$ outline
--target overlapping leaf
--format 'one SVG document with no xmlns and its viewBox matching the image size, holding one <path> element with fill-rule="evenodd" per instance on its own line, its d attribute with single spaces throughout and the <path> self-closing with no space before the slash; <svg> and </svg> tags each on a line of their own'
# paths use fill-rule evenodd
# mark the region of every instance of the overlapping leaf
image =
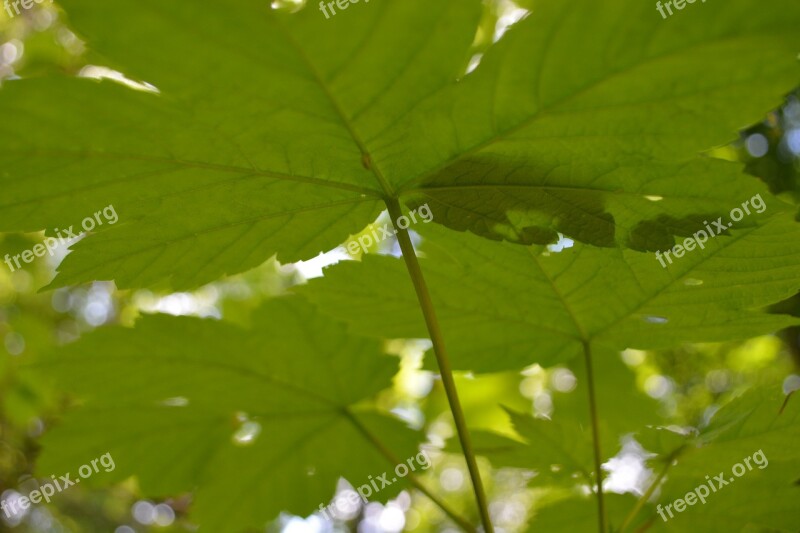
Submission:
<svg viewBox="0 0 800 533">
<path fill-rule="evenodd" d="M 800 288 L 800 229 L 787 213 L 781 213 L 756 226 L 709 240 L 704 250 L 695 249 L 664 269 L 653 254 L 577 245 L 552 254 L 544 248 L 495 243 L 466 234 L 442 235 L 445 230 L 432 225 L 418 227 L 428 239 L 422 264 L 455 368 L 485 372 L 519 368 L 535 363 L 550 365 L 580 354 L 584 342 L 619 350 L 627 348 L 650 349 L 668 347 L 677 343 L 741 339 L 778 330 L 796 322 L 794 318 L 764 313 L 758 309 L 789 297 Z M 326 270 L 326 276 L 298 289 L 332 313 L 350 322 L 356 332 L 393 338 L 427 337 L 414 294 L 401 260 L 385 256 L 366 256 L 362 262 L 342 263 Z"/>
<path fill-rule="evenodd" d="M 597 507 L 596 502 L 590 495 L 582 494 L 547 503 L 535 511 L 533 518 L 527 531 L 531 533 L 542 531 L 560 531 L 593 532 L 598 530 Z M 612 531 L 616 531 L 625 519 L 626 514 L 635 503 L 636 499 L 630 495 L 606 494 L 605 498 L 608 521 Z M 643 526 L 644 520 L 640 519 L 635 522 L 629 531 L 635 531 Z"/>
<path fill-rule="evenodd" d="M 547 419 L 530 416 L 507 408 L 514 429 L 523 442 L 488 431 L 474 431 L 476 453 L 487 457 L 495 467 L 509 467 L 534 470 L 537 474 L 532 483 L 539 486 L 544 483 L 574 486 L 576 478 L 583 484 L 594 484 L 591 423 L 584 362 L 581 358 L 571 364 L 576 380 L 572 391 L 551 391 L 552 412 Z M 633 374 L 615 354 L 598 354 L 603 364 L 597 364 L 594 372 L 596 403 L 598 407 L 601 439 L 600 448 L 604 460 L 616 455 L 622 447 L 622 437 L 637 432 L 646 426 L 664 423 L 659 404 L 637 389 Z"/>
<path fill-rule="evenodd" d="M 665 510 L 666 521 L 650 509 L 657 525 L 653 530 L 683 531 L 690 527 L 710 533 L 732 531 L 796 531 L 798 523 L 797 500 L 800 494 L 797 482 L 800 478 L 800 452 L 796 445 L 800 436 L 800 404 L 792 397 L 784 406 L 785 397 L 779 387 L 752 390 L 723 407 L 699 437 L 696 445 L 686 447 L 674 467 L 668 470 L 666 481 L 655 502 L 663 507 L 710 481 L 714 487 L 704 504 L 700 501 L 679 513 L 674 511 L 672 519 Z M 726 486 L 714 479 L 722 473 Z M 745 459 L 749 459 L 750 467 L 746 466 Z M 752 457 L 759 451 L 757 459 Z"/>
<path fill-rule="evenodd" d="M 637 0 L 603 3 L 590 0 L 535 4 L 530 15 L 487 51 L 476 71 L 465 75 L 470 44 L 479 21 L 478 0 L 380 0 L 353 6 L 328 20 L 312 3 L 293 15 L 274 10 L 265 2 L 156 2 L 64 0 L 70 16 L 96 53 L 91 59 L 158 87 L 158 95 L 73 78 L 10 82 L 0 96 L 4 144 L 0 151 L 4 188 L 0 224 L 3 231 L 63 228 L 113 203 L 122 221 L 79 244 L 63 265 L 56 285 L 115 278 L 119 286 L 142 286 L 168 279 L 175 287 L 191 287 L 253 267 L 277 252 L 284 262 L 306 258 L 333 247 L 374 219 L 384 197 L 399 197 L 410 205 L 429 201 L 439 223 L 496 239 L 542 243 L 554 240 L 559 232 L 596 245 L 659 249 L 699 217 L 720 213 L 753 188 L 735 165 L 695 158 L 696 153 L 731 139 L 738 128 L 758 120 L 797 80 L 799 4 L 788 0 L 758 6 L 747 0 L 705 4 L 665 22 L 652 7 Z"/>
<path fill-rule="evenodd" d="M 665 481 L 639 513 L 631 515 L 636 499 L 630 495 L 606 494 L 608 519 L 614 531 L 628 518 L 628 531 L 633 531 L 645 524 L 654 531 L 702 531 L 711 533 L 737 531 L 795 531 L 797 526 L 798 466 L 799 455 L 795 444 L 800 430 L 797 403 L 789 401 L 781 411 L 784 397 L 778 388 L 753 389 L 723 407 L 699 436 L 683 440 L 676 452 L 670 455 Z M 592 498 L 582 495 L 569 497 L 562 501 L 544 502 L 534 515 L 529 531 L 570 529 L 577 531 L 593 531 L 597 521 L 597 504 Z M 537 431 L 537 449 L 544 450 L 544 457 L 554 460 L 560 456 L 565 458 L 564 464 L 579 472 L 591 465 L 591 449 L 587 444 L 576 448 L 574 443 L 560 440 L 558 453 L 548 453 L 548 441 Z M 682 513 L 665 507 L 710 481 L 714 484 L 714 490 L 708 488 L 705 503 L 695 496 L 692 505 L 684 505 Z M 497 436 L 492 436 L 498 458 L 516 458 L 525 448 L 510 441 L 503 441 L 504 449 L 499 449 Z M 549 422 L 518 417 L 521 433 L 529 433 L 532 426 L 543 426 Z M 651 465 L 657 474 L 665 467 L 661 459 L 654 458 Z M 721 472 L 728 484 L 721 486 L 715 479 Z M 742 466 L 737 468 L 740 478 L 732 472 L 737 464 Z M 750 468 L 746 467 L 745 459 L 749 460 Z"/>
<path fill-rule="evenodd" d="M 698 152 L 726 142 L 767 102 L 776 107 L 781 100 L 771 87 L 784 85 L 780 95 L 788 93 L 800 77 L 796 64 L 800 43 L 795 30 L 800 11 L 788 1 L 771 3 L 769 9 L 755 9 L 747 2 L 708 3 L 664 21 L 652 4 L 635 0 L 610 2 L 580 1 L 531 2 L 532 14 L 486 54 L 474 75 L 420 105 L 420 113 L 407 117 L 415 133 L 409 157 L 388 167 L 388 174 L 403 170 L 409 175 L 403 186 L 418 186 L 419 202 L 430 201 L 440 223 L 491 237 L 534 243 L 552 242 L 557 232 L 601 246 L 620 244 L 640 249 L 664 248 L 679 221 L 725 208 L 712 200 L 725 201 L 737 172 L 709 162 L 691 162 Z M 402 126 L 395 138 L 406 140 Z M 654 205 L 647 196 L 664 199 Z"/>
<path fill-rule="evenodd" d="M 197 286 L 229 273 L 245 271 L 277 253 L 282 261 L 306 259 L 335 246 L 376 218 L 389 184 L 369 162 L 370 147 L 384 142 L 380 132 L 421 98 L 462 73 L 481 7 L 478 0 L 381 2 L 361 6 L 330 22 L 320 12 L 309 8 L 291 16 L 271 9 L 269 2 L 148 2 L 120 1 L 100 4 L 78 0 L 65 3 L 76 25 L 105 56 L 93 59 L 157 86 L 161 94 L 137 92 L 113 84 L 77 79 L 50 79 L 8 83 L 0 99 L 3 133 L 10 141 L 0 149 L 4 188 L 0 230 L 60 229 L 112 203 L 118 208 L 119 224 L 77 246 L 78 251 L 65 262 L 57 285 L 96 279 L 115 279 L 119 286 L 144 286 L 166 279 L 177 287 Z"/>
<path fill-rule="evenodd" d="M 345 334 L 344 327 L 318 315 L 308 304 L 291 299 L 271 301 L 257 312 L 250 332 L 215 321 L 154 315 L 142 318 L 135 329 L 109 328 L 98 330 L 35 368 L 56 378 L 64 387 L 77 393 L 85 404 L 45 437 L 45 451 L 38 465 L 42 474 L 72 472 L 91 459 L 110 452 L 116 463 L 115 471 L 95 476 L 92 481 L 107 482 L 137 476 L 146 495 L 167 496 L 195 490 L 194 518 L 208 530 L 237 530 L 265 524 L 283 510 L 307 515 L 332 498 L 340 475 L 357 486 L 393 468 L 395 462 L 416 455 L 419 436 L 397 420 L 368 409 L 353 406 L 389 385 L 397 363 L 380 355 L 379 343 Z M 400 479 L 375 497 L 386 499 L 404 486 Z"/>
</svg>

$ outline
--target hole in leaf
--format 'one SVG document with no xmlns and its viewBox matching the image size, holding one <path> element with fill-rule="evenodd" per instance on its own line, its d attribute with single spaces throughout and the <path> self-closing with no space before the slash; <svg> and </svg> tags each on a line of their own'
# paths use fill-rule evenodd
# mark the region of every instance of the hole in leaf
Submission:
<svg viewBox="0 0 800 533">
<path fill-rule="evenodd" d="M 233 443 L 238 446 L 248 446 L 253 444 L 261 432 L 261 426 L 258 422 L 250 420 L 244 420 L 242 423 L 233 435 L 232 438 Z M 241 413 L 236 414 L 240 415 Z"/>
</svg>

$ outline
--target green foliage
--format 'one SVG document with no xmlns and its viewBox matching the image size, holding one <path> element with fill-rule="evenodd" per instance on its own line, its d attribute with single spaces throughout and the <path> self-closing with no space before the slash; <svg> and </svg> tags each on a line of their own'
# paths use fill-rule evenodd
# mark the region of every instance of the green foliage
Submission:
<svg viewBox="0 0 800 533">
<path fill-rule="evenodd" d="M 798 449 L 794 446 L 800 426 L 798 422 L 798 402 L 789 400 L 784 406 L 784 395 L 778 387 L 751 391 L 723 407 L 699 435 L 683 436 L 663 428 L 649 428 L 636 435 L 651 455 L 651 466 L 663 475 L 650 479 L 656 489 L 656 498 L 642 512 L 631 517 L 629 524 L 646 523 L 656 531 L 679 531 L 696 530 L 710 533 L 732 531 L 794 531 L 797 524 L 796 504 L 798 493 Z M 570 524 L 578 531 L 590 531 L 596 520 L 593 502 L 578 490 L 590 482 L 592 444 L 589 434 L 575 425 L 565 426 L 559 422 L 527 417 L 511 413 L 515 428 L 530 443 L 527 447 L 508 438 L 486 432 L 477 433 L 478 450 L 491 458 L 496 466 L 536 469 L 542 483 L 570 489 L 574 495 L 545 500 L 545 509 L 534 516 L 530 531 L 562 531 Z M 714 490 L 708 489 L 707 501 L 702 505 L 697 501 L 682 512 L 672 511 L 673 518 L 664 510 L 664 520 L 657 512 L 656 505 L 665 506 L 710 481 L 714 484 Z M 631 496 L 612 496 L 608 500 L 613 532 L 624 523 L 635 501 Z M 715 477 L 723 473 L 727 484 L 719 487 Z M 737 478 L 732 472 L 736 464 L 742 465 Z M 761 453 L 756 460 L 750 458 L 757 452 Z"/>
<path fill-rule="evenodd" d="M 99 6 L 86 0 L 68 0 L 65 5 L 80 32 L 128 76 L 156 85 L 163 97 L 79 79 L 52 79 L 9 83 L 0 108 L 9 128 L 2 163 L 10 183 L 0 228 L 8 231 L 49 228 L 77 220 L 112 202 L 127 221 L 78 245 L 62 266 L 57 285 L 112 278 L 121 286 L 144 286 L 166 279 L 184 289 L 256 266 L 275 253 L 288 262 L 331 248 L 375 218 L 382 195 L 431 202 L 438 223 L 496 238 L 542 243 L 556 240 L 556 232 L 601 246 L 622 245 L 642 249 L 664 248 L 688 221 L 722 212 L 741 200 L 749 186 L 736 165 L 694 159 L 694 154 L 730 139 L 734 130 L 774 106 L 795 79 L 797 4 L 785 1 L 760 10 L 742 0 L 726 6 L 708 6 L 667 25 L 640 2 L 628 0 L 609 6 L 586 0 L 541 7 L 489 50 L 475 72 L 458 83 L 478 18 L 478 1 L 385 1 L 328 21 L 312 8 L 288 15 L 258 1 L 218 3 L 206 10 L 184 3 L 164 5 L 127 1 Z M 122 20 L 144 32 L 121 32 L 107 20 Z M 14 178 L 35 176 L 35 188 Z M 183 61 L 186 56 L 203 56 L 203 62 Z M 216 27 L 212 36 L 195 28 Z"/>
<path fill-rule="evenodd" d="M 704 250 L 695 249 L 665 270 L 652 255 L 617 249 L 610 250 L 578 245 L 553 254 L 545 248 L 498 243 L 431 227 L 420 227 L 420 232 L 429 238 L 422 263 L 445 334 L 453 349 L 454 366 L 459 369 L 489 372 L 536 364 L 551 365 L 579 354 L 583 341 L 619 350 L 627 348 L 666 348 L 678 341 L 711 341 L 746 338 L 780 329 L 795 323 L 795 319 L 755 310 L 788 297 L 800 288 L 800 231 L 788 214 L 780 214 L 755 227 L 731 232 L 731 236 L 712 239 Z M 362 262 L 339 265 L 301 291 L 331 313 L 351 322 L 358 333 L 397 337 L 425 337 L 411 283 L 406 278 L 401 261 L 393 258 L 367 256 Z M 778 209 L 779 200 L 771 199 Z"/>
<path fill-rule="evenodd" d="M 73 409 L 43 438 L 37 473 L 65 472 L 110 451 L 118 468 L 91 483 L 123 482 L 135 476 L 142 494 L 157 498 L 192 494 L 191 520 L 209 531 L 238 531 L 262 527 L 284 511 L 305 516 L 329 501 L 341 476 L 357 486 L 417 453 L 425 433 L 434 444 L 450 436 L 436 412 L 412 430 L 388 411 L 401 412 L 387 397 L 399 365 L 383 353 L 392 339 L 433 339 L 438 365 L 428 356 L 422 368 L 439 372 L 462 446 L 449 442 L 446 451 L 485 456 L 494 467 L 535 471 L 520 490 L 534 489 L 533 531 L 593 531 L 599 519 L 591 489 L 599 477 L 594 455 L 610 460 L 631 435 L 650 453 L 650 489 L 606 495 L 607 530 L 796 530 L 798 406 L 778 389 L 756 382 L 749 394 L 704 405 L 711 420 L 676 432 L 667 392 L 645 396 L 638 375 L 618 358 L 620 351 L 680 349 L 688 343 L 743 341 L 800 324 L 800 319 L 768 309 L 800 291 L 800 230 L 793 209 L 735 163 L 706 156 L 775 107 L 798 79 L 800 5 L 795 1 L 706 3 L 664 22 L 648 1 L 518 2 L 532 11 L 495 42 L 488 36 L 500 11 L 477 0 L 376 0 L 327 20 L 313 5 L 274 7 L 264 1 L 64 1 L 71 22 L 91 48 L 85 60 L 124 72 L 126 83 L 62 76 L 7 81 L 0 93 L 1 232 L 41 232 L 74 226 L 108 204 L 116 207 L 119 224 L 101 226 L 74 246 L 48 289 L 112 279 L 120 289 L 195 289 L 276 259 L 284 263 L 310 259 L 361 232 L 384 211 L 430 206 L 435 224 L 418 226 L 421 275 L 407 246 L 403 258 L 372 254 L 328 268 L 323 278 L 293 289 L 294 295 L 226 307 L 225 321 L 160 315 L 97 330 L 32 362 L 21 381 L 45 378 L 71 395 Z M 465 405 L 506 403 L 514 436 L 487 410 L 470 446 L 448 366 L 472 374 L 525 371 L 519 394 L 476 387 Z M 761 448 L 771 466 L 752 472 L 706 503 L 662 524 L 654 505 L 673 500 Z M 767 208 L 663 268 L 651 252 L 666 249 L 760 193 Z M 376 497 L 382 502 L 413 485 L 466 530 L 488 506 L 468 504 L 463 520 L 415 477 L 392 485 Z M 46 337 L 40 323 L 12 321 L 24 335 Z M 16 364 L 2 364 L 0 378 L 17 374 Z M 558 383 L 558 373 L 575 379 L 575 390 Z M 19 407 L 14 426 L 33 415 Z M 427 408 L 444 405 L 438 389 Z M 499 473 L 487 486 L 500 493 Z M 421 527 L 446 527 L 434 518 Z"/>
<path fill-rule="evenodd" d="M 341 475 L 357 486 L 386 470 L 385 448 L 401 461 L 417 453 L 418 436 L 398 422 L 370 410 L 355 409 L 355 404 L 389 385 L 397 363 L 380 355 L 380 344 L 345 334 L 343 327 L 321 317 L 307 305 L 294 299 L 272 300 L 256 312 L 251 332 L 209 320 L 155 316 L 142 317 L 136 328 L 105 328 L 66 348 L 55 359 L 41 363 L 65 385 L 85 399 L 85 404 L 44 440 L 46 452 L 39 465 L 44 471 L 67 472 L 91 458 L 110 452 L 118 467 L 104 477 L 106 481 L 122 480 L 136 474 L 145 493 L 156 495 L 176 494 L 197 488 L 195 508 L 198 520 L 210 529 L 253 527 L 284 510 L 303 514 L 328 501 Z M 403 485 L 399 482 L 387 488 L 384 497 L 394 495 Z"/>
<path fill-rule="evenodd" d="M 800 452 L 794 444 L 800 433 L 800 405 L 795 398 L 789 400 L 784 407 L 784 395 L 778 387 L 754 390 L 734 400 L 720 410 L 691 446 L 685 446 L 677 465 L 670 469 L 658 502 L 668 503 L 706 482 L 706 474 L 712 478 L 723 472 L 726 480 L 733 480 L 708 497 L 708 502 L 678 514 L 665 525 L 671 531 L 682 531 L 689 527 L 695 527 L 703 531 L 730 531 L 750 527 L 757 531 L 794 531 L 797 527 L 797 499 L 800 492 L 797 483 L 800 473 L 797 468 Z M 760 450 L 769 464 L 760 466 L 751 461 L 751 469 L 746 469 L 742 477 L 736 478 L 732 474 L 732 467 Z"/>
<path fill-rule="evenodd" d="M 535 515 L 534 521 L 529 529 L 530 532 L 543 531 L 592 531 L 596 529 L 597 525 L 596 511 L 590 498 L 585 495 L 579 495 L 553 502 Z M 634 504 L 635 499 L 628 495 L 619 495 L 611 494 L 606 497 L 612 525 L 619 526 L 622 522 L 626 512 Z M 643 527 L 642 520 L 634 524 L 638 527 Z"/>
</svg>

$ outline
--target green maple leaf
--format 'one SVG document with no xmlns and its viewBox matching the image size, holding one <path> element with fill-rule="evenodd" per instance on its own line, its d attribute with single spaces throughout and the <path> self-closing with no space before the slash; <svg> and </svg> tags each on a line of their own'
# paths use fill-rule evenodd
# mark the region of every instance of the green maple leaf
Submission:
<svg viewBox="0 0 800 533">
<path fill-rule="evenodd" d="M 704 5 L 665 22 L 643 1 L 535 3 L 532 13 L 488 49 L 474 72 L 466 73 L 480 12 L 479 0 L 374 0 L 327 20 L 311 5 L 290 15 L 257 0 L 204 3 L 65 0 L 68 13 L 93 50 L 89 58 L 158 89 L 140 92 L 107 81 L 55 78 L 9 82 L 0 94 L 2 191 L 0 231 L 29 231 L 72 226 L 110 204 L 121 218 L 73 247 L 53 287 L 105 278 L 131 288 L 167 281 L 177 288 L 191 288 L 256 266 L 275 254 L 284 262 L 305 259 L 335 246 L 373 220 L 386 205 L 430 203 L 437 224 L 479 235 L 427 230 L 431 246 L 425 267 L 457 367 L 484 372 L 567 360 L 589 343 L 602 352 L 623 347 L 656 348 L 686 341 L 744 338 L 796 323 L 757 310 L 798 290 L 797 224 L 783 216 L 748 225 L 663 271 L 653 257 L 631 251 L 664 249 L 704 218 L 714 218 L 764 188 L 741 174 L 739 165 L 696 156 L 733 138 L 737 129 L 757 120 L 797 81 L 799 4 L 786 0 L 763 6 L 744 0 Z M 390 435 L 394 454 L 405 458 L 415 450 L 416 435 L 382 414 L 357 412 L 352 406 L 386 386 L 394 368 L 376 358 L 377 343 L 347 335 L 300 304 L 271 303 L 255 334 L 193 319 L 145 318 L 135 330 L 98 331 L 48 367 L 88 402 L 66 425 L 50 434 L 41 468 L 46 472 L 71 470 L 90 456 L 112 451 L 118 463 L 115 480 L 136 473 L 150 495 L 197 490 L 197 517 L 207 527 L 259 525 L 279 511 L 309 512 L 328 497 L 339 474 L 362 480 L 391 463 L 368 435 Z M 398 260 L 368 257 L 362 265 L 345 265 L 314 286 L 319 302 L 338 305 L 349 289 L 345 314 L 358 332 L 381 337 L 426 337 L 412 291 L 386 292 L 410 285 Z M 231 443 L 239 410 L 256 417 L 262 433 L 250 447 Z M 539 245 L 555 241 L 560 233 L 584 243 L 547 258 Z M 337 388 L 335 378 L 349 374 L 360 388 Z M 187 406 L 163 405 L 165 400 L 186 397 Z M 392 319 L 375 312 L 377 295 Z M 332 338 L 348 349 L 333 350 Z"/>
<path fill-rule="evenodd" d="M 663 455 L 650 459 L 654 472 L 653 481 L 659 482 L 655 495 L 643 504 L 643 512 L 631 515 L 636 500 L 630 495 L 606 494 L 607 511 L 613 531 L 627 523 L 626 531 L 635 531 L 646 523 L 648 530 L 677 532 L 694 530 L 712 533 L 735 531 L 794 531 L 797 525 L 798 469 L 799 452 L 794 444 L 800 431 L 798 402 L 786 401 L 779 387 L 768 387 L 753 390 L 725 405 L 712 419 L 709 426 L 693 437 L 666 438 L 659 441 L 682 441 L 678 447 Z M 580 473 L 579 482 L 585 484 L 591 470 L 591 444 L 583 433 L 570 430 L 553 421 L 540 420 L 514 414 L 515 427 L 529 439 L 535 439 L 532 447 L 492 434 L 479 434 L 479 441 L 499 466 L 525 467 L 525 463 L 539 466 L 545 474 L 544 483 L 562 487 L 570 481 L 563 474 Z M 544 500 L 532 519 L 529 531 L 592 531 L 596 529 L 597 513 L 595 501 L 583 494 Z M 704 503 L 695 496 L 693 504 L 684 506 L 682 513 L 664 507 L 710 481 L 714 483 L 715 490 L 707 489 Z M 548 460 L 564 468 L 560 476 L 547 472 Z M 715 479 L 722 472 L 727 485 L 720 486 Z M 732 469 L 740 463 L 740 477 L 733 476 Z M 653 451 L 648 445 L 652 440 L 645 439 L 646 450 Z M 573 432 L 572 439 L 565 438 L 568 431 Z M 749 459 L 751 468 L 747 468 L 744 458 Z M 534 448 L 540 455 L 531 457 Z M 660 506 L 663 518 L 656 507 Z"/>
<path fill-rule="evenodd" d="M 800 405 L 795 397 L 787 400 L 779 387 L 766 387 L 751 390 L 722 407 L 715 415 L 711 422 L 691 444 L 682 447 L 675 465 L 667 470 L 665 482 L 654 504 L 666 505 L 709 482 L 714 483 L 714 490 L 707 486 L 708 496 L 705 503 L 698 501 L 679 513 L 673 510 L 674 518 L 665 512 L 666 521 L 651 508 L 649 512 L 654 517 L 655 531 L 684 531 L 688 526 L 712 533 L 730 531 L 795 531 L 797 527 L 797 507 L 800 452 L 795 444 L 800 436 Z M 736 464 L 742 464 L 738 477 L 732 472 Z M 715 480 L 721 474 L 727 485 Z M 748 468 L 745 459 L 750 459 Z"/>
<path fill-rule="evenodd" d="M 766 313 L 758 309 L 787 298 L 800 288 L 800 229 L 787 213 L 781 213 L 754 227 L 711 239 L 703 250 L 697 248 L 664 269 L 654 255 L 619 249 L 601 249 L 577 244 L 554 254 L 543 248 L 492 242 L 466 234 L 441 235 L 448 231 L 432 225 L 419 228 L 423 235 L 430 237 L 421 262 L 444 333 L 452 351 L 454 368 L 483 372 L 516 369 L 535 363 L 550 365 L 567 360 L 582 352 L 583 343 L 590 343 L 595 350 L 652 349 L 671 347 L 682 342 L 709 342 L 744 338 L 774 332 L 797 322 L 794 318 Z M 355 332 L 392 338 L 426 338 L 412 286 L 399 259 L 386 256 L 365 256 L 361 262 L 345 262 L 326 269 L 325 276 L 296 289 L 353 326 Z"/>
<path fill-rule="evenodd" d="M 560 531 L 593 532 L 597 530 L 597 511 L 593 501 L 588 495 L 571 495 L 571 497 L 552 498 L 553 501 L 548 501 L 536 511 L 527 531 L 531 533 L 541 531 Z M 626 513 L 635 503 L 635 498 L 629 495 L 607 494 L 605 498 L 611 526 L 611 531 L 615 531 L 614 527 L 619 526 L 624 519 Z M 642 526 L 643 521 L 639 520 L 633 525 Z"/>
<path fill-rule="evenodd" d="M 209 530 L 236 530 L 263 525 L 283 511 L 306 515 L 329 503 L 340 475 L 357 487 L 386 472 L 394 478 L 393 466 L 416 454 L 420 435 L 397 420 L 359 404 L 389 385 L 398 365 L 388 357 L 381 357 L 379 343 L 345 334 L 344 327 L 321 316 L 308 305 L 296 299 L 271 300 L 255 314 L 252 332 L 215 321 L 157 315 L 143 317 L 134 329 L 117 327 L 100 329 L 34 367 L 79 396 L 83 405 L 67 417 L 66 423 L 50 431 L 44 439 L 45 450 L 37 465 L 41 473 L 72 472 L 90 459 L 110 452 L 117 466 L 113 472 L 96 474 L 90 481 L 103 484 L 136 475 L 145 494 L 166 496 L 195 490 L 193 517 Z M 385 500 L 406 486 L 402 477 L 373 497 Z"/>
<path fill-rule="evenodd" d="M 64 228 L 113 203 L 121 220 L 76 245 L 53 286 L 111 278 L 121 287 L 144 286 L 166 280 L 183 289 L 251 268 L 277 253 L 282 261 L 302 260 L 332 248 L 376 217 L 386 200 L 398 199 L 410 206 L 429 201 L 438 223 L 497 239 L 541 243 L 553 241 L 559 232 L 594 245 L 660 249 L 696 218 L 723 212 L 753 186 L 736 165 L 695 158 L 696 154 L 731 139 L 737 129 L 760 118 L 798 78 L 795 60 L 800 41 L 795 30 L 800 11 L 796 2 L 782 1 L 759 7 L 745 0 L 707 5 L 667 22 L 642 1 L 626 0 L 608 4 L 582 0 L 541 5 L 487 50 L 479 67 L 465 76 L 471 42 L 480 21 L 478 0 L 374 0 L 327 20 L 312 4 L 291 15 L 260 1 L 197 3 L 65 0 L 67 11 L 94 51 L 89 58 L 156 86 L 158 94 L 83 79 L 53 78 L 7 83 L 0 100 L 5 140 L 0 155 L 5 187 L 0 229 L 7 231 Z"/>
<path fill-rule="evenodd" d="M 534 417 L 506 408 L 519 440 L 485 430 L 472 431 L 475 440 L 475 452 L 488 458 L 496 468 L 510 467 L 536 471 L 536 475 L 532 481 L 532 485 L 574 486 L 576 478 L 586 484 L 594 484 L 591 421 L 589 416 L 585 369 L 581 362 L 570 366 L 576 379 L 574 390 L 567 392 L 549 391 L 552 399 L 552 413 L 546 418 Z M 601 440 L 600 447 L 605 461 L 615 455 L 622 447 L 622 436 L 640 432 L 648 426 L 663 423 L 658 402 L 644 395 L 636 386 L 633 374 L 615 354 L 602 353 L 602 365 L 597 365 L 594 375 Z M 457 452 L 455 446 L 451 443 L 448 451 Z"/>
<path fill-rule="evenodd" d="M 528 460 L 523 463 L 500 461 L 498 466 L 512 466 L 535 469 L 538 473 L 537 482 L 542 478 L 570 478 L 574 475 L 582 475 L 585 483 L 593 483 L 592 447 L 591 434 L 575 420 L 570 420 L 568 424 L 557 421 L 531 417 L 521 413 L 509 412 L 515 429 L 530 445 L 527 449 Z"/>
</svg>

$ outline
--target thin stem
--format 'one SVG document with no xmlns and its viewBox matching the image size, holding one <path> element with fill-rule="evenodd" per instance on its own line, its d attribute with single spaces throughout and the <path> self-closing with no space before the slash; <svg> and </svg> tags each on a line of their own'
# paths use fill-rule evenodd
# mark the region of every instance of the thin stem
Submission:
<svg viewBox="0 0 800 533">
<path fill-rule="evenodd" d="M 626 517 L 620 528 L 620 533 L 623 533 L 635 518 L 646 503 L 650 498 L 671 467 L 674 460 L 683 450 L 685 448 L 681 447 L 670 453 L 670 454 L 666 459 L 664 466 L 658 475 L 650 485 L 643 495 L 639 498 L 636 504 Z"/>
<path fill-rule="evenodd" d="M 591 348 L 588 341 L 583 341 L 583 349 L 587 373 L 590 412 L 593 437 L 594 460 L 597 479 L 596 488 L 598 507 L 598 525 L 600 533 L 606 533 L 604 500 L 602 486 L 603 479 L 602 466 L 602 455 L 600 445 L 599 418 L 598 419 L 594 380 L 591 356 Z"/>
<path fill-rule="evenodd" d="M 417 477 L 414 473 L 409 472 L 407 478 L 411 485 L 424 494 L 430 499 L 448 516 L 463 529 L 470 533 L 475 533 L 476 528 L 464 518 L 459 515 L 442 500 L 427 488 Z M 345 415 L 353 424 L 394 466 L 403 463 L 395 455 L 362 424 L 352 412 L 345 408 Z"/>
<path fill-rule="evenodd" d="M 442 381 L 454 420 L 459 440 L 466 460 L 483 526 L 485 533 L 494 533 L 489 514 L 487 501 L 465 419 L 456 388 L 451 367 L 444 344 L 443 338 L 428 289 L 411 240 L 407 230 L 399 227 L 397 221 L 402 215 L 398 200 L 388 197 L 386 204 L 395 227 L 398 240 L 406 266 L 413 283 L 424 317 L 440 372 Z"/>
</svg>

